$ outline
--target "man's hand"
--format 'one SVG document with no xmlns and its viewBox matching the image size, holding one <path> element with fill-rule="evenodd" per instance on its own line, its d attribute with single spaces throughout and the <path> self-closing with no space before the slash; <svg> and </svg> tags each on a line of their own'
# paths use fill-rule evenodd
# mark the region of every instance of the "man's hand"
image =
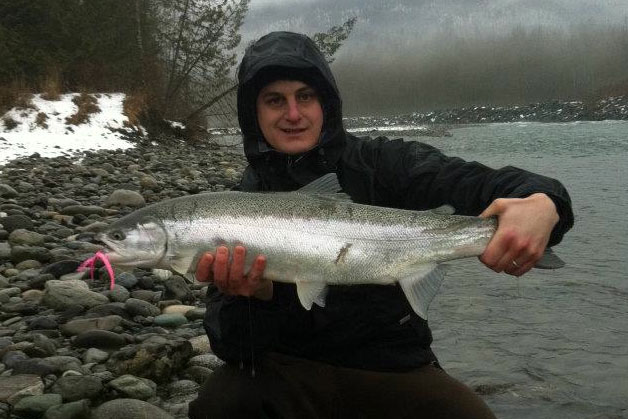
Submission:
<svg viewBox="0 0 628 419">
<path fill-rule="evenodd" d="M 537 193 L 525 198 L 505 198 L 497 199 L 479 216 L 486 217 L 497 215 L 498 219 L 498 228 L 479 260 L 495 272 L 505 272 L 511 275 L 520 276 L 529 271 L 543 255 L 553 228 L 559 220 L 558 214 L 554 203 L 548 196 L 542 193 Z"/>
<path fill-rule="evenodd" d="M 263 274 L 266 264 L 266 258 L 262 255 L 258 255 L 254 261 L 248 274 L 244 275 L 244 270 L 246 250 L 243 246 L 235 246 L 232 261 L 229 261 L 229 251 L 227 247 L 223 246 L 219 246 L 216 250 L 215 255 L 210 252 L 203 254 L 198 263 L 195 276 L 197 280 L 202 282 L 213 281 L 219 290 L 224 293 L 230 295 L 252 296 L 264 300 L 271 300 L 273 291 L 272 281 L 263 278 Z"/>
</svg>

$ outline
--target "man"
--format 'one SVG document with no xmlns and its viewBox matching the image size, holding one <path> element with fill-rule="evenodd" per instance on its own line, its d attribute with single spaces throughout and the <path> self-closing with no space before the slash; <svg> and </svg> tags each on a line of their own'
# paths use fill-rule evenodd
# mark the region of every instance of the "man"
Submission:
<svg viewBox="0 0 628 419">
<path fill-rule="evenodd" d="M 324 308 L 314 306 L 309 312 L 301 307 L 293 284 L 274 283 L 264 278 L 265 257 L 259 254 L 248 272 L 244 268 L 245 249 L 239 246 L 231 251 L 224 246 L 202 256 L 197 268 L 197 279 L 211 282 L 205 325 L 214 352 L 229 364 L 212 375 L 190 407 L 190 418 L 278 417 L 283 418 L 380 418 L 384 417 L 467 418 L 494 418 L 485 403 L 465 386 L 444 373 L 430 347 L 432 336 L 426 321 L 413 312 L 398 286 L 357 285 L 331 287 Z M 361 139 L 346 133 L 342 124 L 341 99 L 333 76 L 322 54 L 306 35 L 277 31 L 262 38 L 248 49 L 239 68 L 238 113 L 248 165 L 241 184 L 243 191 L 288 191 L 297 189 L 327 173 L 336 172 L 343 190 L 357 203 L 420 210 L 450 204 L 462 215 L 498 216 L 499 228 L 479 260 L 495 271 L 520 276 L 532 268 L 547 246 L 557 244 L 573 222 L 569 195 L 558 181 L 511 167 L 495 170 L 479 164 L 445 156 L 433 147 L 417 142 Z"/>
</svg>

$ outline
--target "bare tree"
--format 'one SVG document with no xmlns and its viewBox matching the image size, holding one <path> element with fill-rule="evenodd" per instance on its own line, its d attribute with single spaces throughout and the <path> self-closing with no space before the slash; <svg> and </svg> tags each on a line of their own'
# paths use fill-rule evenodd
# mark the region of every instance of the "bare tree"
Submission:
<svg viewBox="0 0 628 419">
<path fill-rule="evenodd" d="M 248 0 L 154 0 L 159 2 L 157 19 L 160 23 L 157 35 L 167 73 L 162 98 L 162 111 L 165 117 L 187 121 L 191 121 L 226 95 L 234 88 L 233 83 L 229 78 L 229 71 L 235 64 L 235 49 L 240 42 L 239 31 L 248 7 Z"/>
</svg>

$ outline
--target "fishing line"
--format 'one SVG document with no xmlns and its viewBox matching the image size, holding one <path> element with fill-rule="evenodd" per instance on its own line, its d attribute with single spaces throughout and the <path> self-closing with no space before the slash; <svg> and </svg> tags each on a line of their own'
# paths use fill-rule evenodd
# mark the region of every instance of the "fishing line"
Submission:
<svg viewBox="0 0 628 419">
<path fill-rule="evenodd" d="M 251 359 L 251 377 L 254 378 L 255 376 L 254 349 L 254 339 L 253 324 L 251 312 L 251 298 L 249 295 L 248 300 L 248 311 L 249 323 L 250 337 Z"/>
</svg>

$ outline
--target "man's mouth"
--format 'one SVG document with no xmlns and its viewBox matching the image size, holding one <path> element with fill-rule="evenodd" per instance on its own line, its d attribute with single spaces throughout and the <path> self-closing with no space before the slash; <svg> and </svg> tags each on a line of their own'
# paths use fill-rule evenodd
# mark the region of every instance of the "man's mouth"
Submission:
<svg viewBox="0 0 628 419">
<path fill-rule="evenodd" d="M 308 129 L 304 128 L 281 128 L 282 131 L 287 134 L 292 135 L 299 134 L 306 131 Z"/>
</svg>

